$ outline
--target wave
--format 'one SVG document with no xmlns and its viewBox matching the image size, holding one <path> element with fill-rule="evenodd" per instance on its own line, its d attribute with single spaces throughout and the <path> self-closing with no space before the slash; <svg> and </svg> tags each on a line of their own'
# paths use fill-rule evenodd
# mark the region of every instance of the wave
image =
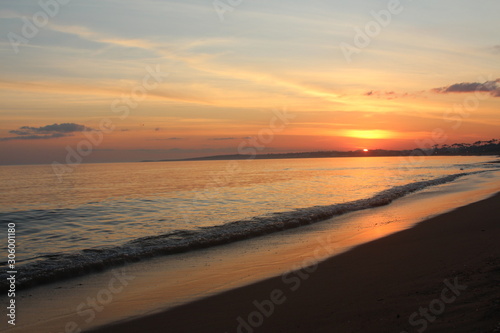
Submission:
<svg viewBox="0 0 500 333">
<path fill-rule="evenodd" d="M 450 182 L 460 177 L 486 172 L 487 171 L 477 171 L 446 176 L 431 180 L 417 182 L 395 187 L 382 191 L 370 198 L 338 204 L 302 208 L 286 212 L 273 213 L 242 220 L 230 222 L 219 226 L 201 227 L 195 230 L 177 230 L 164 234 L 139 238 L 128 242 L 122 245 L 88 249 L 71 253 L 56 253 L 40 256 L 33 262 L 17 265 L 18 274 L 16 284 L 19 289 L 67 278 L 79 276 L 155 256 L 173 254 L 235 242 L 241 240 L 260 236 L 325 220 L 332 217 L 347 213 L 371 208 L 386 205 L 397 199 L 425 188 Z M 0 286 L 7 286 L 7 272 L 0 272 Z"/>
</svg>

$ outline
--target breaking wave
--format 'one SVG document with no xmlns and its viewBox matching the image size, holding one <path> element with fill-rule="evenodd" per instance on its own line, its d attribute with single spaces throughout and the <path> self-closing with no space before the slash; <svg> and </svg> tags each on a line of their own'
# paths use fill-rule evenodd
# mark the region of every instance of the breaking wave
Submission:
<svg viewBox="0 0 500 333">
<path fill-rule="evenodd" d="M 161 255 L 173 254 L 235 242 L 241 240 L 260 236 L 325 220 L 329 218 L 350 212 L 386 205 L 397 199 L 425 188 L 450 182 L 460 177 L 480 173 L 485 171 L 478 171 L 451 175 L 431 180 L 416 182 L 384 190 L 369 198 L 344 203 L 297 209 L 285 212 L 273 213 L 246 219 L 230 222 L 219 226 L 199 227 L 194 230 L 177 230 L 159 235 L 137 238 L 119 246 L 109 246 L 89 249 L 68 253 L 54 253 L 37 257 L 34 261 L 23 264 L 17 263 L 17 288 L 23 288 L 71 277 L 79 276 L 111 267 Z M 5 287 L 7 283 L 7 274 L 4 270 L 0 275 L 0 284 Z M 7 263 L 3 261 L 0 265 L 5 267 Z"/>
</svg>

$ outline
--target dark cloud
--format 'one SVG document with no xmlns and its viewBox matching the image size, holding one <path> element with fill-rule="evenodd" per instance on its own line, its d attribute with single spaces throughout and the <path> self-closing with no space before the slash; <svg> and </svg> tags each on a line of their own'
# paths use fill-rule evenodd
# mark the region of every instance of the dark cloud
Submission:
<svg viewBox="0 0 500 333">
<path fill-rule="evenodd" d="M 13 130 L 9 131 L 9 133 L 19 135 L 21 136 L 26 135 L 32 135 L 33 133 L 28 131 L 16 130 Z"/>
<path fill-rule="evenodd" d="M 450 93 L 460 93 L 483 92 L 489 92 L 492 96 L 496 97 L 500 97 L 500 78 L 492 81 L 487 81 L 483 83 L 475 82 L 465 82 L 453 84 L 449 86 L 445 87 L 435 88 L 430 91 L 437 93 L 445 94 Z"/>
<path fill-rule="evenodd" d="M 23 140 L 28 140 L 49 139 L 65 137 L 74 135 L 71 133 L 86 131 L 91 129 L 83 125 L 72 123 L 65 123 L 59 124 L 55 123 L 55 124 L 38 127 L 23 126 L 16 130 L 9 131 L 9 133 L 18 136 L 0 138 L 0 141 Z"/>
<path fill-rule="evenodd" d="M 34 127 L 26 126 L 20 127 L 20 131 L 21 130 L 27 131 L 31 133 L 43 134 L 62 133 L 66 133 L 81 132 L 90 129 L 82 125 L 71 123 L 65 123 L 59 124 L 55 123 L 55 124 L 38 127 Z M 12 130 L 11 133 L 15 134 Z"/>
</svg>

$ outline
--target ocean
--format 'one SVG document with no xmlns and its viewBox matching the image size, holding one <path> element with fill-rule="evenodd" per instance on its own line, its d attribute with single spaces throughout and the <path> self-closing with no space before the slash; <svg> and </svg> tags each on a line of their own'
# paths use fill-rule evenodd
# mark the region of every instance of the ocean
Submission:
<svg viewBox="0 0 500 333">
<path fill-rule="evenodd" d="M 50 165 L 0 166 L 0 180 L 3 188 L 0 197 L 1 238 L 6 239 L 9 222 L 16 224 L 16 267 L 19 272 L 17 282 L 18 288 L 24 288 L 37 284 L 86 274 L 102 269 L 134 262 L 158 256 L 193 251 L 307 225 L 349 212 L 381 206 L 414 192 L 451 182 L 463 176 L 499 171 L 500 165 L 486 162 L 494 160 L 492 156 L 472 157 L 424 157 L 412 159 L 405 157 L 379 157 L 261 160 L 163 162 L 147 163 L 84 164 L 74 167 L 74 171 L 58 180 Z M 1 284 L 6 284 L 7 260 L 0 263 L 2 269 Z M 7 243 L 3 242 L 2 249 L 7 254 Z"/>
</svg>

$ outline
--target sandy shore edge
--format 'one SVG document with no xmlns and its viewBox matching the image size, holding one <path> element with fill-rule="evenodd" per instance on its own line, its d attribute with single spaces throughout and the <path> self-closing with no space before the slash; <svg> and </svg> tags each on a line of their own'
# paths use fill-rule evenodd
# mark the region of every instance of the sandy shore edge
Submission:
<svg viewBox="0 0 500 333">
<path fill-rule="evenodd" d="M 410 229 L 364 244 L 319 264 L 191 303 L 160 313 L 105 326 L 89 332 L 269 332 L 500 332 L 500 242 L 500 220 L 499 215 L 500 193 L 491 198 L 459 208 L 453 211 L 427 220 Z"/>
</svg>

